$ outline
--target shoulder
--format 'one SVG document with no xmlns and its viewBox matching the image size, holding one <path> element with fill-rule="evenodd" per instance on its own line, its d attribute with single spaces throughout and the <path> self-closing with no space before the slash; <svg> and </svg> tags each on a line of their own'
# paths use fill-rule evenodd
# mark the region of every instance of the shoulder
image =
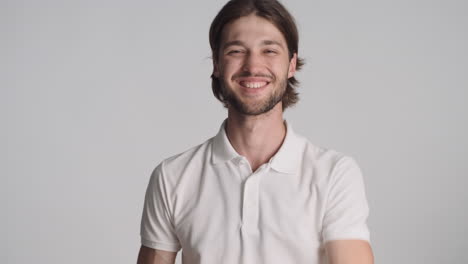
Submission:
<svg viewBox="0 0 468 264">
<path fill-rule="evenodd" d="M 332 148 L 321 146 L 313 143 L 306 138 L 302 136 L 297 137 L 302 141 L 303 145 L 302 153 L 302 161 L 303 167 L 310 167 L 320 176 L 325 178 L 329 181 L 342 171 L 345 170 L 359 170 L 359 167 L 355 158 L 339 150 Z"/>
<path fill-rule="evenodd" d="M 184 151 L 168 157 L 162 160 L 155 169 L 153 173 L 159 174 L 164 177 L 166 175 L 170 175 L 170 177 L 176 177 L 181 174 L 188 169 L 195 169 L 201 167 L 204 162 L 208 161 L 211 156 L 211 153 L 213 137 L 198 145 L 192 147 Z"/>
<path fill-rule="evenodd" d="M 354 159 L 352 157 L 339 150 L 332 148 L 321 146 L 313 143 L 306 138 L 301 136 L 299 136 L 303 142 L 304 148 L 304 153 L 303 157 L 309 162 L 312 162 L 313 164 L 324 165 L 328 166 L 333 167 L 341 162 Z"/>
</svg>

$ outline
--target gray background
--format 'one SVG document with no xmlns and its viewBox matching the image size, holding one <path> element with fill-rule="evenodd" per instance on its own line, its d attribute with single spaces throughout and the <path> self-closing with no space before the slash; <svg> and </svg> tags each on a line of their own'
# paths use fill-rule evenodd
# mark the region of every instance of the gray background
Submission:
<svg viewBox="0 0 468 264">
<path fill-rule="evenodd" d="M 204 141 L 216 133 L 227 112 L 212 96 L 210 85 L 211 62 L 207 36 L 210 22 L 225 1 L 53 1 L 2 1 L 0 10 L 1 40 L 1 187 L 2 198 L 1 263 L 135 263 L 139 246 L 139 227 L 145 190 L 152 170 L 163 159 Z M 285 115 L 296 130 L 318 145 L 335 149 L 355 157 L 363 170 L 371 212 L 369 223 L 376 262 L 410 264 L 467 263 L 467 214 L 468 126 L 466 102 L 468 98 L 468 2 L 448 0 L 428 1 L 405 0 L 308 1 L 284 1 L 297 20 L 301 35 L 300 53 L 308 62 L 298 77 L 302 81 L 300 103 Z"/>
</svg>

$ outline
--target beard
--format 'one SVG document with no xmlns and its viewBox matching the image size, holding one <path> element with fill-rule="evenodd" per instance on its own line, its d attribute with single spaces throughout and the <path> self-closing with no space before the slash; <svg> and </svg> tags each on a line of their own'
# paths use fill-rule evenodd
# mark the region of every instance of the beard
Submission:
<svg viewBox="0 0 468 264">
<path fill-rule="evenodd" d="M 260 115 L 268 112 L 276 106 L 283 98 L 285 94 L 286 90 L 287 82 L 287 78 L 279 80 L 277 80 L 276 85 L 279 87 L 274 87 L 272 92 L 268 95 L 269 96 L 261 101 L 249 103 L 250 102 L 245 102 L 234 93 L 233 93 L 232 89 L 229 89 L 224 81 L 221 81 L 221 88 L 223 96 L 228 105 L 234 109 L 238 112 L 245 115 L 254 116 Z"/>
</svg>

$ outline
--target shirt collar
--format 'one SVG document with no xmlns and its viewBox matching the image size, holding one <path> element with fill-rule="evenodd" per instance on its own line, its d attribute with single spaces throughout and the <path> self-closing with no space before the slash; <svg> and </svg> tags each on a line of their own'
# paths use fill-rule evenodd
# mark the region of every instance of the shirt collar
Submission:
<svg viewBox="0 0 468 264">
<path fill-rule="evenodd" d="M 228 161 L 240 156 L 235 150 L 232 146 L 228 138 L 225 130 L 225 126 L 227 122 L 227 119 L 225 119 L 220 128 L 218 134 L 214 137 L 213 141 L 212 158 L 212 162 L 215 164 Z"/>
<path fill-rule="evenodd" d="M 269 161 L 271 168 L 279 172 L 288 173 L 295 173 L 299 168 L 301 160 L 301 154 L 303 153 L 304 143 L 302 137 L 294 133 L 291 125 L 285 120 L 286 128 L 286 135 L 282 145 L 276 154 Z M 215 164 L 229 161 L 237 157 L 241 157 L 232 146 L 226 134 L 225 127 L 227 120 L 226 118 L 222 124 L 217 135 L 213 138 L 212 153 L 212 162 Z"/>
</svg>

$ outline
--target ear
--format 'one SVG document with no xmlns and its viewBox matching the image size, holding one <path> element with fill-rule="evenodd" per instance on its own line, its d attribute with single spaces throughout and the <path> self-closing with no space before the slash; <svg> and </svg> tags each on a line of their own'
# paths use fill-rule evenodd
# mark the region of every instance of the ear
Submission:
<svg viewBox="0 0 468 264">
<path fill-rule="evenodd" d="M 292 58 L 291 59 L 289 63 L 288 78 L 288 79 L 294 76 L 295 72 L 296 72 L 297 58 L 297 53 L 294 53 Z"/>
<path fill-rule="evenodd" d="M 218 64 L 213 57 L 213 76 L 217 78 L 219 78 L 219 68 Z"/>
</svg>

